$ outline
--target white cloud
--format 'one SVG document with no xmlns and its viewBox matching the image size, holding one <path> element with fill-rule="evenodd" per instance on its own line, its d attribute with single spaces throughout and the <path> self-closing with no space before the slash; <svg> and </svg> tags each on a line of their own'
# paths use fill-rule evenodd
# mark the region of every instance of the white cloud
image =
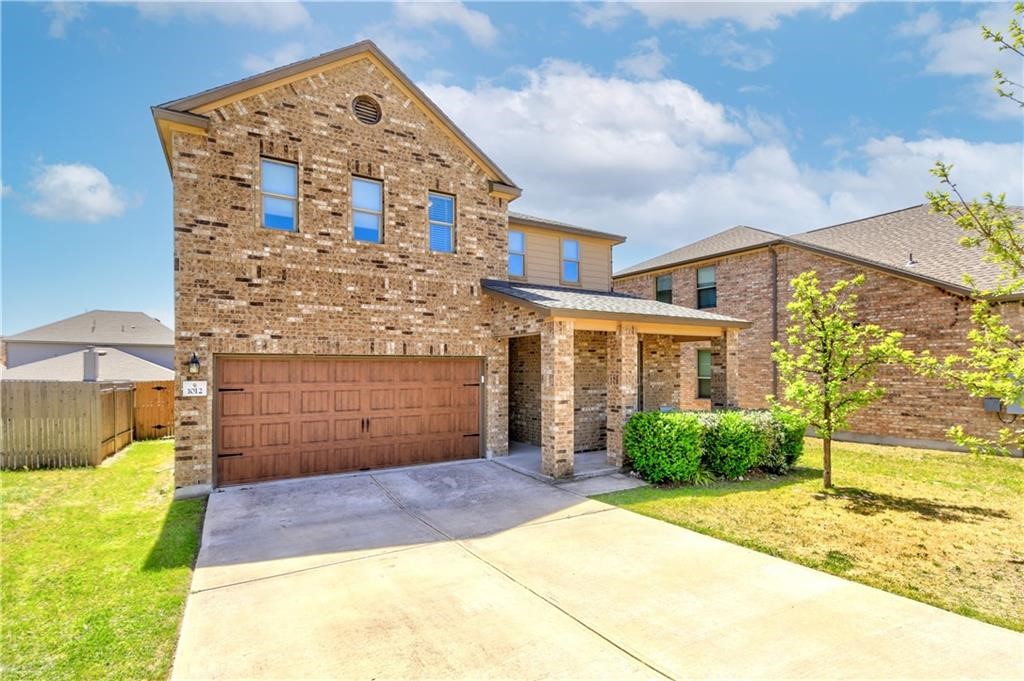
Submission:
<svg viewBox="0 0 1024 681">
<path fill-rule="evenodd" d="M 917 36 L 925 36 L 937 32 L 941 25 L 941 16 L 937 10 L 933 8 L 918 14 L 912 18 L 900 24 L 896 28 L 896 34 L 904 37 Z"/>
<path fill-rule="evenodd" d="M 768 92 L 771 90 L 770 86 L 763 84 L 748 84 L 739 87 L 737 91 L 742 94 L 756 94 Z"/>
<path fill-rule="evenodd" d="M 245 70 L 254 73 L 262 72 L 297 61 L 306 56 L 307 47 L 303 44 L 298 42 L 289 42 L 279 47 L 268 55 L 248 54 L 242 60 L 242 65 Z"/>
<path fill-rule="evenodd" d="M 616 61 L 616 70 L 643 79 L 654 79 L 660 77 L 664 68 L 668 65 L 669 59 L 661 52 L 658 39 L 653 37 L 636 42 L 634 52 L 628 57 Z"/>
<path fill-rule="evenodd" d="M 747 42 L 741 42 L 737 37 L 735 30 L 730 23 L 721 31 L 705 38 L 702 50 L 703 54 L 716 56 L 720 59 L 723 65 L 740 70 L 752 72 L 770 65 L 775 59 L 769 42 L 759 47 Z"/>
<path fill-rule="evenodd" d="M 430 51 L 419 41 L 395 31 L 394 27 L 385 23 L 366 26 L 361 32 L 357 33 L 357 40 L 373 40 L 383 52 L 396 61 L 414 61 L 423 59 L 429 55 Z"/>
<path fill-rule="evenodd" d="M 636 81 L 598 75 L 576 64 L 552 61 L 524 71 L 521 83 L 505 88 L 482 82 L 471 88 L 426 83 L 425 91 L 525 189 L 516 209 L 631 236 L 618 252 L 616 264 L 620 267 L 741 222 L 789 233 L 921 203 L 926 190 L 937 186 L 928 170 L 939 157 L 953 162 L 966 192 L 1006 191 L 1011 202 L 1022 202 L 1021 144 L 974 143 L 955 138 L 932 136 L 916 139 L 860 135 L 869 142 L 845 151 L 837 165 L 809 166 L 796 162 L 786 144 L 789 136 L 781 120 L 750 110 L 742 114 L 710 101 L 690 85 L 671 79 Z"/>
<path fill-rule="evenodd" d="M 96 223 L 122 214 L 127 206 L 123 190 L 113 185 L 104 173 L 93 166 L 78 163 L 45 165 L 40 168 L 31 182 L 32 197 L 26 206 L 29 213 L 46 220 Z"/>
<path fill-rule="evenodd" d="M 51 2 L 43 5 L 43 11 L 50 15 L 50 23 L 48 29 L 48 35 L 52 38 L 63 39 L 67 34 L 67 27 L 71 24 L 82 19 L 85 13 L 85 4 L 78 2 Z"/>
<path fill-rule="evenodd" d="M 402 2 L 395 5 L 396 18 L 402 24 L 416 26 L 428 26 L 438 24 L 450 24 L 460 29 L 472 43 L 478 47 L 491 47 L 497 42 L 498 34 L 488 15 L 477 10 L 470 9 L 460 2 L 435 3 L 431 2 Z"/>
<path fill-rule="evenodd" d="M 691 27 L 701 27 L 713 22 L 724 20 L 737 22 L 751 30 L 772 30 L 778 27 L 784 18 L 808 11 L 824 12 L 831 20 L 839 20 L 857 9 L 858 3 L 843 2 L 837 3 L 805 2 L 747 2 L 731 0 L 720 0 L 716 2 L 681 2 L 674 0 L 655 1 L 605 2 L 598 5 L 583 5 L 578 13 L 579 20 L 587 27 L 614 28 L 633 12 L 641 14 L 650 24 L 655 26 L 666 23 L 678 23 Z"/>
<path fill-rule="evenodd" d="M 310 26 L 312 22 L 309 14 L 303 4 L 294 0 L 275 2 L 205 2 L 201 0 L 189 0 L 176 2 L 145 1 L 136 3 L 137 10 L 143 18 L 164 22 L 179 18 L 197 22 L 214 20 L 227 26 L 239 26 L 260 29 L 272 32 L 280 32 Z"/>
<path fill-rule="evenodd" d="M 10 197 L 14 195 L 13 187 L 7 184 L 0 183 L 0 198 L 6 198 Z"/>
</svg>

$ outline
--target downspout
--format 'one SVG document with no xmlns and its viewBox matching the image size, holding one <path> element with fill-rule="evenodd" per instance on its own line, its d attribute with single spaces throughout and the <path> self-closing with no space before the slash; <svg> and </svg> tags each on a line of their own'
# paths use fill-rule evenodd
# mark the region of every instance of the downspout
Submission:
<svg viewBox="0 0 1024 681">
<path fill-rule="evenodd" d="M 771 313 L 772 341 L 775 342 L 779 340 L 778 317 L 778 272 L 777 253 L 774 246 L 769 246 L 770 260 L 771 286 Z M 772 392 L 773 396 L 778 397 L 778 385 L 779 381 L 778 368 L 776 363 L 772 360 Z"/>
</svg>

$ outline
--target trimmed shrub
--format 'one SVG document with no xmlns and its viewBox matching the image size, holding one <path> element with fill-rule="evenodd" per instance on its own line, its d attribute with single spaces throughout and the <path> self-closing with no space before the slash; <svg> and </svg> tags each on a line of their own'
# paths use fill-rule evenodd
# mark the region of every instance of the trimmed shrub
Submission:
<svg viewBox="0 0 1024 681">
<path fill-rule="evenodd" d="M 798 459 L 802 456 L 804 447 L 804 439 L 807 428 L 807 423 L 799 417 L 788 412 L 777 409 L 772 412 L 775 419 L 780 425 L 782 433 L 780 447 L 784 457 L 787 468 L 792 467 Z"/>
<path fill-rule="evenodd" d="M 736 478 L 745 474 L 758 463 L 761 454 L 769 445 L 763 433 L 756 428 L 747 414 L 737 411 L 728 411 L 715 414 L 717 421 L 716 426 L 705 431 L 705 457 L 708 467 L 714 474 L 728 478 Z"/>
<path fill-rule="evenodd" d="M 693 480 L 700 469 L 702 448 L 702 429 L 696 414 L 682 413 L 639 412 L 631 417 L 625 425 L 623 441 L 626 458 L 634 470 L 644 479 L 652 483 L 669 482 L 688 482 Z"/>
<path fill-rule="evenodd" d="M 638 412 L 627 422 L 624 433 L 624 446 L 627 460 L 641 477 L 651 483 L 678 482 L 707 483 L 711 476 L 737 478 L 756 468 L 767 473 L 785 474 L 802 453 L 806 423 L 792 414 L 779 410 L 717 412 Z"/>
</svg>

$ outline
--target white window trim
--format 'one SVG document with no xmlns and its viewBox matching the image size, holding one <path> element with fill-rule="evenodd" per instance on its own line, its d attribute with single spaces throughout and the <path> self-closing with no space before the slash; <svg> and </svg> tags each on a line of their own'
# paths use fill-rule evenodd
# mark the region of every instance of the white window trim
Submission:
<svg viewBox="0 0 1024 681">
<path fill-rule="evenodd" d="M 582 286 L 582 263 L 581 265 L 582 251 L 581 243 L 578 239 L 562 238 L 559 244 L 560 257 L 559 262 L 559 277 L 561 284 L 572 286 Z M 566 262 L 575 262 L 577 266 L 577 277 L 576 281 L 564 279 L 564 266 Z M 570 258 L 565 257 L 565 253 L 564 246 L 566 242 L 572 242 L 576 243 L 577 249 L 577 256 L 575 260 Z"/>
<path fill-rule="evenodd" d="M 428 203 L 427 218 L 428 226 L 427 241 L 428 249 L 431 253 L 454 254 L 457 252 L 455 223 L 457 214 L 457 209 L 456 196 L 442 192 L 436 191 L 428 191 Z M 430 219 L 429 203 L 435 195 L 439 197 L 451 199 L 452 205 L 452 222 L 448 223 Z M 430 231 L 434 224 L 448 227 L 450 231 L 451 250 L 445 251 L 437 251 L 432 248 Z"/>
<path fill-rule="evenodd" d="M 286 233 L 299 231 L 299 180 L 298 163 L 264 156 L 260 156 L 260 178 L 259 189 L 260 193 L 259 220 L 261 228 Z M 295 168 L 295 195 L 291 196 L 264 190 L 263 185 L 262 168 L 264 162 Z M 265 213 L 262 200 L 264 196 L 292 202 L 295 206 L 293 227 L 289 230 L 269 226 L 265 224 Z"/>
<path fill-rule="evenodd" d="M 521 255 L 523 262 L 523 271 L 522 275 L 513 275 L 509 270 L 507 273 L 510 279 L 521 280 L 525 280 L 527 277 L 527 257 L 526 253 L 527 249 L 527 236 L 525 231 L 521 230 L 507 230 L 511 233 L 517 233 L 522 235 L 522 242 L 523 246 L 521 251 L 512 251 L 511 241 L 509 241 L 508 251 L 508 255 Z"/>
<path fill-rule="evenodd" d="M 696 399 L 711 399 L 711 372 L 706 376 L 702 376 L 700 373 L 700 355 L 703 351 L 709 354 L 709 359 L 713 360 L 710 349 L 698 349 L 696 357 L 696 376 L 697 380 L 696 389 Z M 706 396 L 701 396 L 700 391 L 700 382 L 707 379 L 709 387 L 709 394 Z M 709 363 L 709 365 L 709 372 L 713 371 Z"/>
<path fill-rule="evenodd" d="M 352 175 L 352 189 L 350 197 L 350 203 L 352 212 L 351 229 L 353 241 L 365 244 L 384 244 L 384 182 L 378 179 L 356 175 Z M 362 181 L 375 183 L 380 186 L 380 208 L 379 212 L 363 208 L 357 208 L 354 203 L 354 185 L 357 180 Z M 355 238 L 355 217 L 356 213 L 360 213 L 379 216 L 378 241 L 372 241 Z"/>
</svg>

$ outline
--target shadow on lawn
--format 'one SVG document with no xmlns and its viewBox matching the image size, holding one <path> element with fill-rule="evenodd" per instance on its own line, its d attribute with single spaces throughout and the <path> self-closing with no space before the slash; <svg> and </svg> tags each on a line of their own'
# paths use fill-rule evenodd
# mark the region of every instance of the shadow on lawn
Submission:
<svg viewBox="0 0 1024 681">
<path fill-rule="evenodd" d="M 206 501 L 205 498 L 174 500 L 169 507 L 159 534 L 149 553 L 143 566 L 144 571 L 157 571 L 182 567 L 193 567 L 198 550 Z"/>
<path fill-rule="evenodd" d="M 830 491 L 815 493 L 815 498 L 820 500 L 835 499 L 846 502 L 845 509 L 859 515 L 872 516 L 889 510 L 906 513 L 912 513 L 925 520 L 935 520 L 943 522 L 974 522 L 982 518 L 1010 518 L 1009 514 L 1002 510 L 983 507 L 942 503 L 931 499 L 902 497 L 883 493 L 873 492 L 861 488 L 851 487 L 836 487 Z"/>
<path fill-rule="evenodd" d="M 821 469 L 802 467 L 797 467 L 784 475 L 775 475 L 749 478 L 744 480 L 719 480 L 710 485 L 706 486 L 687 484 L 675 484 L 653 485 L 652 487 L 669 492 L 675 492 L 683 496 L 720 497 L 736 493 L 746 493 L 762 491 L 768 491 L 791 485 L 797 484 L 821 477 Z"/>
</svg>

